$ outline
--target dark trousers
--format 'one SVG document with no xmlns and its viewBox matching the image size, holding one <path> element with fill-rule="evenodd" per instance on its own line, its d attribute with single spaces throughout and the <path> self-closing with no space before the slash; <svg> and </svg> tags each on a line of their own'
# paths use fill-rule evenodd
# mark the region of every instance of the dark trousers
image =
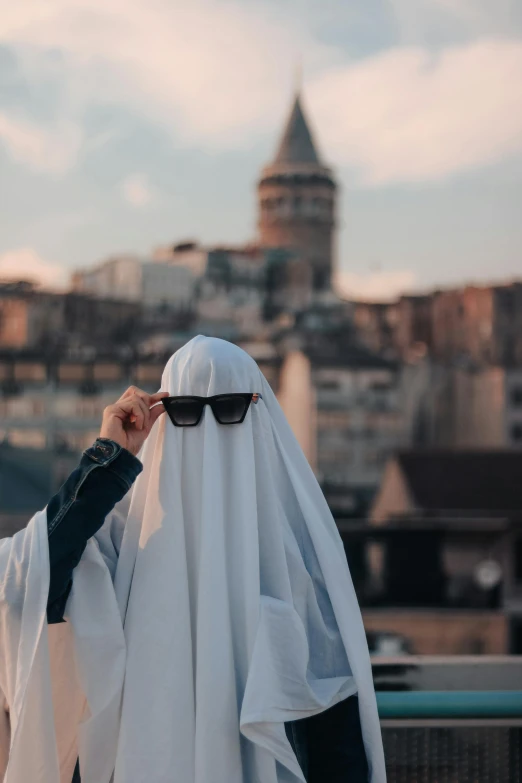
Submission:
<svg viewBox="0 0 522 783">
<path fill-rule="evenodd" d="M 357 696 L 352 696 L 319 715 L 285 724 L 287 735 L 308 783 L 367 783 L 369 771 L 362 736 Z M 81 783 L 78 763 L 71 783 Z"/>
<path fill-rule="evenodd" d="M 285 724 L 286 732 L 308 783 L 368 783 L 369 770 L 362 735 L 357 696 L 352 696 L 324 712 L 309 718 Z"/>
</svg>

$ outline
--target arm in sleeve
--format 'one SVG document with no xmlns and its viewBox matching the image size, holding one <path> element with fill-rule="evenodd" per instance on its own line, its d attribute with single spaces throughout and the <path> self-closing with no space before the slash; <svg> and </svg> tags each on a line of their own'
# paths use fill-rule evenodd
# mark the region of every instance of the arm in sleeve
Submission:
<svg viewBox="0 0 522 783">
<path fill-rule="evenodd" d="M 50 586 L 47 613 L 49 623 L 61 622 L 72 584 L 73 570 L 80 561 L 88 540 L 101 528 L 106 517 L 129 490 L 142 469 L 141 462 L 118 444 L 106 439 L 99 439 L 83 455 L 79 465 L 47 506 L 47 515 L 50 567 Z"/>
</svg>

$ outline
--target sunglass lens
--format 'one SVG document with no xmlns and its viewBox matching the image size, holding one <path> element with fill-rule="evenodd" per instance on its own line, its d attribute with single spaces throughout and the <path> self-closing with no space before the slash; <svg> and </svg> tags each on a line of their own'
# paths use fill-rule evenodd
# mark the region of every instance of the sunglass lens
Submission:
<svg viewBox="0 0 522 783">
<path fill-rule="evenodd" d="M 195 425 L 199 420 L 201 416 L 203 404 L 197 400 L 185 399 L 178 399 L 170 402 L 168 406 L 168 411 L 175 424 L 179 426 L 188 426 Z"/>
<path fill-rule="evenodd" d="M 244 398 L 236 396 L 224 396 L 214 401 L 213 407 L 215 416 L 219 423 L 224 424 L 231 424 L 240 422 L 245 412 L 248 403 Z"/>
</svg>

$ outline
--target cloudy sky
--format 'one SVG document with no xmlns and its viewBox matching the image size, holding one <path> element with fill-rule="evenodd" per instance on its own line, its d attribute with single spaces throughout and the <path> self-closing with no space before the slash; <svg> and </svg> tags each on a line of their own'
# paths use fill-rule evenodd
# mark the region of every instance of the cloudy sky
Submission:
<svg viewBox="0 0 522 783">
<path fill-rule="evenodd" d="M 242 242 L 255 236 L 255 183 L 261 166 L 271 158 L 290 106 L 297 62 L 304 64 L 304 103 L 323 158 L 334 167 L 341 187 L 338 262 L 340 286 L 353 295 L 380 297 L 431 286 L 522 277 L 522 2 L 514 0 L 189 0 L 0 0 L 0 276 L 29 273 L 53 284 L 66 278 L 70 270 L 121 252 L 147 253 L 155 245 L 194 237 L 206 243 Z"/>
</svg>

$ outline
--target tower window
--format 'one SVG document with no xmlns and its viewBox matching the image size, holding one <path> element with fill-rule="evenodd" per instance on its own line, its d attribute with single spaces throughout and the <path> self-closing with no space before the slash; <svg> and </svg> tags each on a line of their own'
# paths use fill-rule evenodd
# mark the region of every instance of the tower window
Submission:
<svg viewBox="0 0 522 783">
<path fill-rule="evenodd" d="M 286 199 L 282 197 L 280 197 L 275 200 L 276 209 L 279 214 L 284 214 L 286 210 L 287 202 L 286 204 Z"/>
<path fill-rule="evenodd" d="M 313 200 L 313 212 L 320 215 L 325 213 L 328 209 L 329 204 L 328 200 L 322 197 L 315 197 Z"/>
<path fill-rule="evenodd" d="M 518 537 L 515 541 L 514 554 L 514 574 L 516 583 L 518 584 L 522 583 L 522 538 Z"/>
<path fill-rule="evenodd" d="M 513 424 L 511 428 L 511 434 L 512 440 L 518 443 L 522 442 L 522 423 L 518 423 Z"/>
<path fill-rule="evenodd" d="M 522 406 L 522 386 L 518 386 L 513 388 L 511 394 L 512 404 L 518 407 Z"/>
<path fill-rule="evenodd" d="M 293 205 L 294 203 L 294 209 L 296 212 L 300 212 L 302 207 L 302 199 L 299 195 L 298 196 L 294 197 Z"/>
</svg>

